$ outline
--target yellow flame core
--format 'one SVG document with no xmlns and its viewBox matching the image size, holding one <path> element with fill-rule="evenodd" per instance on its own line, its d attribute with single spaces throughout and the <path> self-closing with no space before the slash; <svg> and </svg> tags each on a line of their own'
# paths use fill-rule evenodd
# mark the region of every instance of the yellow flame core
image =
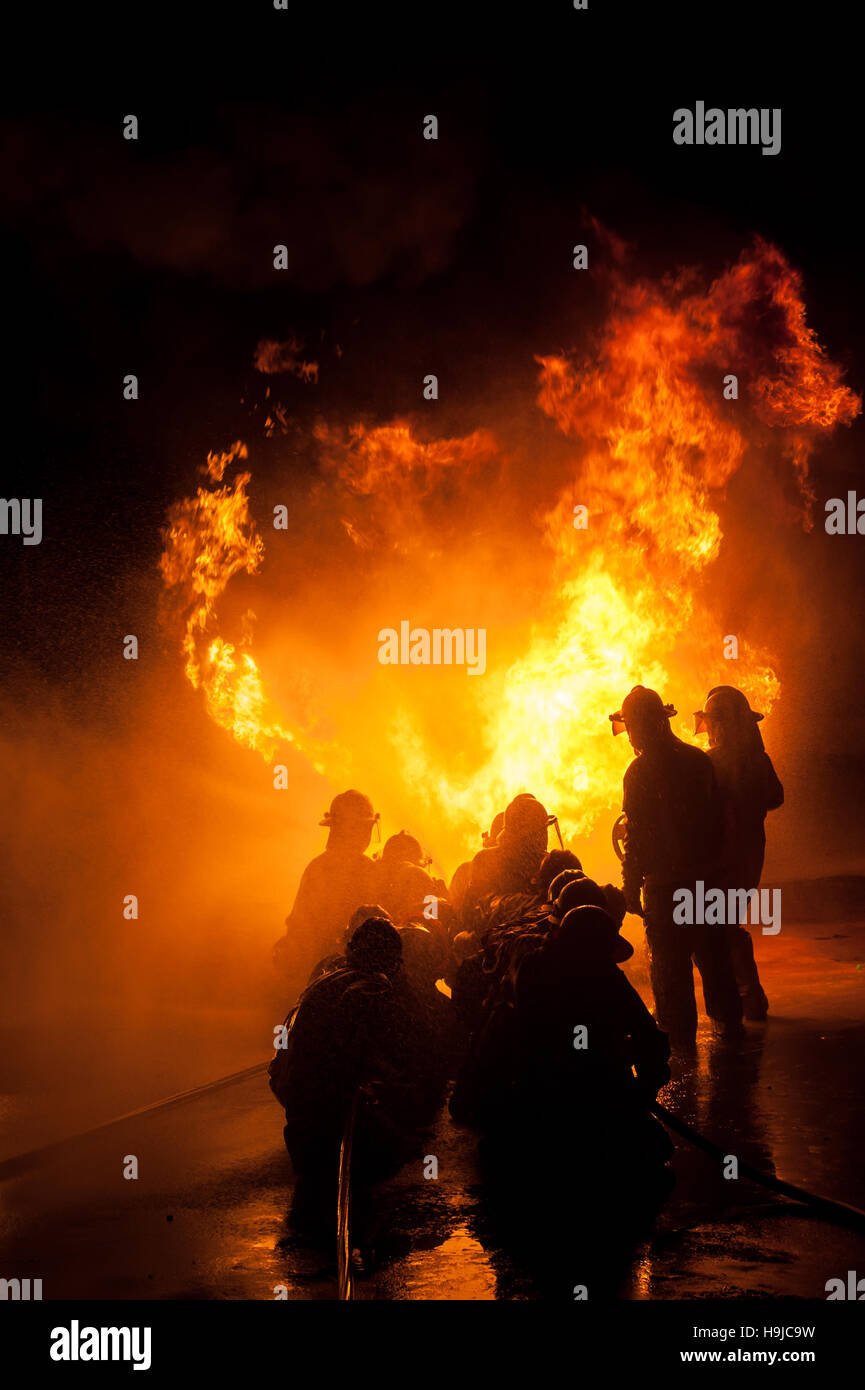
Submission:
<svg viewBox="0 0 865 1390">
<path fill-rule="evenodd" d="M 425 819 L 449 825 L 465 849 L 517 791 L 531 790 L 559 815 L 565 836 L 583 835 L 620 804 L 624 741 L 612 739 L 608 715 L 636 682 L 656 688 L 665 700 L 685 690 L 698 706 L 712 684 L 735 683 L 757 708 L 768 713 L 780 694 L 771 654 L 740 639 L 737 662 L 724 660 L 723 639 L 704 596 L 703 573 L 717 559 L 723 539 L 715 504 L 762 428 L 778 429 L 807 500 L 807 463 L 820 435 L 852 420 L 862 407 L 805 324 L 799 279 L 777 250 L 760 241 L 703 293 L 692 291 L 693 276 L 665 285 L 617 285 L 616 301 L 590 362 L 576 362 L 563 355 L 540 357 L 538 406 L 576 450 L 571 483 L 559 492 L 526 541 L 552 557 L 552 583 L 515 659 L 492 664 L 482 680 L 469 680 L 460 701 L 471 709 L 473 761 L 423 731 L 434 696 L 392 685 L 376 733 L 394 752 L 372 793 L 385 798 L 390 787 L 423 800 Z M 288 728 L 269 698 L 246 639 L 239 649 L 213 632 L 217 602 L 235 573 L 257 574 L 265 550 L 249 511 L 246 471 L 230 486 L 219 486 L 176 504 L 169 517 L 161 573 L 184 613 L 186 673 L 217 723 L 270 761 L 279 742 L 293 743 L 327 775 L 351 767 L 342 748 L 316 743 L 308 728 Z M 333 498 L 354 498 L 367 510 L 335 521 L 366 565 L 375 565 L 377 553 L 409 553 L 412 528 L 451 498 L 464 477 L 496 463 L 501 446 L 487 429 L 461 438 L 421 442 L 404 420 L 376 428 L 355 424 L 347 433 L 322 424 L 314 431 Z M 214 484 L 246 449 L 239 441 L 225 455 L 210 455 L 206 471 Z M 740 398 L 726 401 L 721 388 L 732 361 L 738 365 Z M 680 710 L 674 728 L 693 740 L 691 709 Z M 577 504 L 589 511 L 585 530 L 573 525 Z M 383 680 L 372 654 L 370 680 Z M 343 741 L 368 738 L 360 728 Z M 387 514 L 400 517 L 388 533 Z"/>
</svg>

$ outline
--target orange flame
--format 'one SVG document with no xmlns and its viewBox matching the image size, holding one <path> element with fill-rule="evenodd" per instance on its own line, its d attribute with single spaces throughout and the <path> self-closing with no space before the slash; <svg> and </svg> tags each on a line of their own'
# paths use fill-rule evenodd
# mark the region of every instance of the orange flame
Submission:
<svg viewBox="0 0 865 1390">
<path fill-rule="evenodd" d="M 271 761 L 279 742 L 294 743 L 317 760 L 318 754 L 311 740 L 298 738 L 282 721 L 267 695 L 256 663 L 249 650 L 255 613 L 248 611 L 240 650 L 210 630 L 216 617 L 216 604 L 234 575 L 242 571 L 252 575 L 259 571 L 264 555 L 264 543 L 249 512 L 247 489 L 252 474 L 243 471 L 232 484 L 209 490 L 200 486 L 194 497 L 178 502 L 170 510 L 159 567 L 167 589 L 186 616 L 182 648 L 186 658 L 186 674 L 194 689 L 203 689 L 207 711 L 219 726 L 230 731 L 238 741 Z M 227 465 L 249 456 L 246 445 L 238 440 L 226 453 L 209 453 L 202 471 L 213 482 L 221 482 Z"/>
<path fill-rule="evenodd" d="M 768 430 L 778 431 L 808 509 L 808 461 L 820 438 L 857 415 L 862 406 L 806 325 L 799 278 L 775 248 L 760 242 L 703 292 L 689 274 L 663 285 L 616 283 L 616 303 L 589 362 L 562 355 L 540 357 L 539 407 L 577 451 L 570 477 L 541 518 L 534 538 L 527 519 L 516 545 L 532 545 L 550 568 L 550 583 L 532 624 L 515 620 L 483 680 L 465 681 L 444 734 L 429 734 L 430 715 L 442 704 L 442 686 L 406 680 L 369 662 L 379 712 L 377 746 L 388 743 L 394 754 L 372 763 L 379 797 L 422 799 L 425 817 L 451 829 L 450 844 L 466 848 L 515 793 L 529 788 L 560 816 L 564 835 L 583 835 L 620 804 L 623 750 L 611 736 L 607 717 L 635 682 L 656 687 L 665 699 L 684 690 L 692 701 L 676 729 L 692 739 L 687 716 L 713 684 L 736 683 L 766 713 L 779 696 L 771 653 L 740 639 L 738 661 L 727 662 L 702 581 L 724 541 L 717 507 L 728 481 Z M 411 554 L 422 584 L 449 549 L 435 544 L 440 531 L 463 526 L 485 495 L 481 480 L 503 467 L 503 448 L 489 431 L 424 443 L 404 420 L 376 428 L 317 426 L 315 434 L 339 525 L 369 568 Z M 292 742 L 328 774 L 348 766 L 341 745 L 325 749 L 306 728 L 285 730 L 269 701 L 252 657 L 212 633 L 216 602 L 236 572 L 257 573 L 264 547 L 249 513 L 246 472 L 233 483 L 176 504 L 169 519 L 161 572 L 185 609 L 186 671 L 194 687 L 203 686 L 209 713 L 239 740 L 270 758 L 279 739 Z M 340 740 L 356 764 L 367 738 L 347 711 Z M 723 378 L 738 376 L 739 399 L 724 400 Z M 488 574 L 483 582 L 506 591 L 507 574 Z M 576 506 L 587 508 L 586 529 L 573 525 Z M 462 749 L 461 729 L 471 727 L 471 754 Z M 212 481 L 221 481 L 225 463 L 210 466 Z M 236 444 L 226 459 L 246 458 L 246 448 Z"/>
</svg>

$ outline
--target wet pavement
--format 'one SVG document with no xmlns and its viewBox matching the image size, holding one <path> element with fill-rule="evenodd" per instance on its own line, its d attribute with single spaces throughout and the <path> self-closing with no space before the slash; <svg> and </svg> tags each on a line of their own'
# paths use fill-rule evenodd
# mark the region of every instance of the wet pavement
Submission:
<svg viewBox="0 0 865 1390">
<path fill-rule="evenodd" d="M 0 1180 L 0 1276 L 43 1279 L 43 1298 L 330 1299 L 336 1296 L 335 1243 L 298 1236 L 292 1223 L 292 1173 L 281 1142 L 281 1116 L 263 1071 L 240 1082 L 74 1141 L 34 1168 Z M 476 1135 L 454 1124 L 444 1109 L 411 1163 L 372 1195 L 367 1222 L 374 1258 L 356 1280 L 357 1299 L 571 1300 L 575 1283 L 587 1283 L 595 1297 L 635 1299 L 825 1297 L 826 1280 L 865 1270 L 865 1236 L 815 1217 L 808 1209 L 742 1179 L 725 1180 L 719 1164 L 675 1136 L 676 1189 L 652 1225 L 621 1246 L 601 1251 L 581 1241 L 581 1223 L 532 1221 L 532 1196 L 501 1154 L 504 1180 L 494 1192 L 483 1183 Z M 773 1010 L 766 1025 L 748 1024 L 746 1041 L 735 1046 L 714 1040 L 703 1025 L 695 1056 L 675 1058 L 674 1078 L 658 1099 L 730 1154 L 829 1197 L 865 1208 L 861 1088 L 865 1051 L 865 927 L 854 924 L 786 927 L 780 937 L 757 942 L 758 960 Z M 645 996 L 644 960 L 638 952 L 630 974 Z M 123 1178 L 133 1155 L 138 1161 L 138 1179 Z M 438 1177 L 427 1178 L 429 1155 L 437 1159 Z M 249 1054 L 234 1057 L 238 1068 L 250 1062 Z"/>
</svg>

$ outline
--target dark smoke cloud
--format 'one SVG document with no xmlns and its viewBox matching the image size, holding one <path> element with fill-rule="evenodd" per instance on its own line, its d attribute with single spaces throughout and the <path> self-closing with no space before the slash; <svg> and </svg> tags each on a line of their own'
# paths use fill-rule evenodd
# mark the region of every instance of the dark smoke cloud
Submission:
<svg viewBox="0 0 865 1390">
<path fill-rule="evenodd" d="M 434 142 L 423 140 L 421 108 L 410 112 L 379 111 L 356 118 L 274 112 L 263 121 L 240 113 L 206 141 L 167 151 L 153 148 L 153 126 L 142 112 L 139 141 L 125 141 L 119 116 L 114 128 L 83 132 L 49 121 L 9 127 L 0 166 L 0 194 L 8 214 L 22 222 L 50 259 L 79 251 L 121 251 L 146 268 L 204 277 L 232 289 L 290 286 L 317 293 L 338 285 L 365 286 L 389 275 L 406 284 L 417 284 L 450 264 L 457 235 L 473 211 L 475 178 L 462 158 L 441 158 Z M 287 246 L 287 271 L 273 270 L 273 246 Z M 33 180 L 20 176 L 27 169 L 39 171 Z"/>
</svg>

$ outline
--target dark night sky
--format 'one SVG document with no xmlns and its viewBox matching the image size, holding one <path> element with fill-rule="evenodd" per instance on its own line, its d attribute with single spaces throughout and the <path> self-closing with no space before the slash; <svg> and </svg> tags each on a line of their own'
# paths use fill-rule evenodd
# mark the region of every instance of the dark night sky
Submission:
<svg viewBox="0 0 865 1390">
<path fill-rule="evenodd" d="M 857 88 L 782 6 L 709 9 L 603 5 L 578 14 L 564 3 L 536 7 L 332 7 L 322 16 L 275 13 L 270 5 L 175 9 L 169 30 L 155 10 L 122 32 L 108 20 L 109 48 L 87 42 L 96 14 L 51 20 L 58 51 L 63 23 L 77 27 L 76 58 L 53 77 L 29 35 L 12 44 L 0 186 L 5 234 L 7 361 L 3 493 L 45 498 L 45 540 L 38 550 L 2 542 L 4 664 L 12 683 L 35 667 L 89 717 L 104 718 L 87 677 L 116 640 L 119 595 L 125 614 L 151 602 L 160 526 L 169 503 L 188 492 L 205 449 L 254 432 L 247 408 L 267 384 L 251 370 L 257 340 L 297 332 L 323 367 L 314 389 L 280 378 L 282 397 L 302 424 L 317 415 L 381 419 L 417 407 L 417 379 L 433 360 L 460 424 L 474 428 L 472 404 L 508 375 L 525 384 L 535 370 L 531 354 L 566 349 L 576 339 L 572 243 L 590 239 L 589 213 L 633 246 L 634 269 L 655 276 L 694 262 L 718 271 L 759 232 L 778 244 L 803 273 L 809 321 L 857 391 L 865 380 Z M 750 149 L 680 149 L 671 143 L 672 110 L 701 98 L 725 106 L 782 106 L 784 147 L 776 159 Z M 852 537 L 833 562 L 849 597 L 850 628 L 827 632 L 817 662 L 835 673 L 824 696 L 835 718 L 845 709 L 845 683 L 862 668 L 861 549 Z M 816 460 L 820 498 L 857 486 L 862 420 Z M 843 794 L 854 800 L 862 782 L 865 724 L 854 726 Z M 120 380 L 129 370 L 139 374 L 143 399 L 132 407 L 120 398 Z M 292 272 L 274 272 L 270 249 L 276 241 L 291 246 Z M 142 123 L 137 145 L 120 139 L 121 118 L 132 110 Z M 427 111 L 441 120 L 437 144 L 418 138 Z M 592 314 L 595 290 L 587 279 L 579 310 Z M 825 36 L 835 13 L 821 6 Z M 838 18 L 836 48 L 847 48 Z"/>
</svg>

